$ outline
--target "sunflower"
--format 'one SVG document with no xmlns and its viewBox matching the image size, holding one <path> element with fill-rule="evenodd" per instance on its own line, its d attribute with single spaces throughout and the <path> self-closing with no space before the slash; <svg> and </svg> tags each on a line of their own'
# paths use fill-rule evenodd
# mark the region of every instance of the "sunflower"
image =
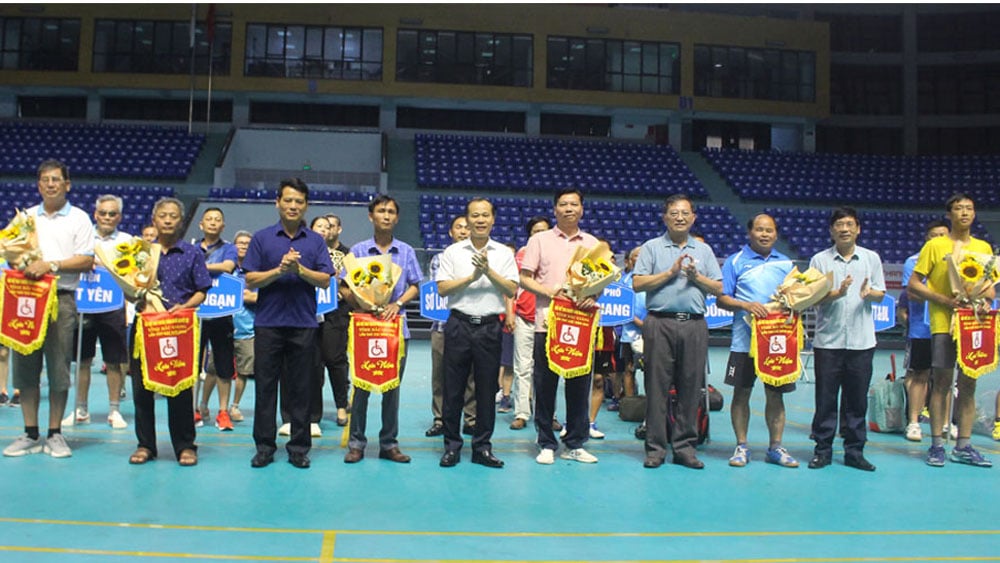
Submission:
<svg viewBox="0 0 1000 563">
<path fill-rule="evenodd" d="M 122 242 L 116 245 L 116 250 L 121 254 L 128 254 L 132 253 L 132 246 L 130 242 L 126 241 L 127 242 Z"/>
<path fill-rule="evenodd" d="M 585 258 L 581 260 L 581 269 L 583 274 L 588 274 L 597 270 L 594 263 L 590 258 Z"/>
<path fill-rule="evenodd" d="M 612 265 L 608 261 L 608 260 L 602 257 L 597 259 L 595 266 L 597 271 L 605 275 L 608 275 L 612 273 L 613 269 Z"/>
<path fill-rule="evenodd" d="M 367 275 L 363 268 L 358 268 L 351 272 L 351 279 L 354 286 L 359 286 L 365 283 L 367 279 Z"/>
<path fill-rule="evenodd" d="M 383 276 L 382 276 L 384 269 L 381 263 L 373 261 L 369 263 L 368 268 L 369 279 L 376 279 L 383 280 Z"/>
<path fill-rule="evenodd" d="M 973 258 L 967 256 L 959 265 L 959 273 L 963 280 L 970 283 L 975 283 L 982 279 L 984 272 L 983 266 L 980 264 Z"/>
<path fill-rule="evenodd" d="M 133 272 L 135 268 L 135 262 L 133 256 L 124 256 L 117 260 L 114 265 L 115 271 L 119 276 L 124 276 Z"/>
<path fill-rule="evenodd" d="M 144 241 L 140 238 L 133 238 L 130 250 L 132 254 L 138 254 L 142 250 L 144 245 Z"/>
<path fill-rule="evenodd" d="M 18 237 L 20 233 L 17 227 L 12 225 L 12 226 L 2 231 L 0 231 L 0 235 L 2 235 L 2 238 L 10 240 L 14 239 Z"/>
</svg>

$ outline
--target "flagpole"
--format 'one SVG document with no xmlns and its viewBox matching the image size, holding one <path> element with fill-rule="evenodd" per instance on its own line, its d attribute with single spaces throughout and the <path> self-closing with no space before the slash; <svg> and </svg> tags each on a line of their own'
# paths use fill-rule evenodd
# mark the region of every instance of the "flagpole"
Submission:
<svg viewBox="0 0 1000 563">
<path fill-rule="evenodd" d="M 212 93 L 213 67 L 213 61 L 214 41 L 210 38 L 209 46 L 208 69 L 208 84 L 207 91 L 206 114 L 206 135 L 210 134 L 210 125 L 211 109 Z"/>
<path fill-rule="evenodd" d="M 197 4 L 191 4 L 191 11 L 190 30 L 189 39 L 190 73 L 189 104 L 188 133 L 193 134 L 193 103 L 195 83 L 195 34 L 196 24 Z"/>
</svg>

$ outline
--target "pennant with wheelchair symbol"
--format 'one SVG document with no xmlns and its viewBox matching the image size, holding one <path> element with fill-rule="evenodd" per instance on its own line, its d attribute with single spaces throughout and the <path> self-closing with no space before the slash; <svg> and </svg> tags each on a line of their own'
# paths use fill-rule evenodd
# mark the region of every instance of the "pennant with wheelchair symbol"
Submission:
<svg viewBox="0 0 1000 563">
<path fill-rule="evenodd" d="M 144 388 L 168 397 L 173 397 L 194 385 L 199 372 L 199 325 L 195 309 L 187 308 L 172 312 L 144 312 L 136 315 L 136 332 L 133 357 L 138 358 L 141 366 Z"/>
<path fill-rule="evenodd" d="M 400 383 L 400 368 L 405 352 L 405 341 L 403 337 L 403 316 L 398 316 L 391 321 L 385 321 L 370 313 L 352 312 L 348 335 L 348 357 L 351 369 L 351 377 L 353 385 L 370 392 L 384 393 L 398 387 Z"/>
<path fill-rule="evenodd" d="M 37 280 L 28 279 L 21 271 L 4 269 L 2 279 L 2 290 L 0 290 L 0 323 L 0 343 L 24 355 L 32 354 L 43 346 L 49 323 L 57 318 L 58 308 L 58 300 L 56 294 L 56 277 L 48 274 Z"/>
<path fill-rule="evenodd" d="M 546 354 L 549 368 L 561 377 L 568 379 L 591 374 L 595 341 L 600 313 L 600 309 L 585 311 L 578 309 L 572 301 L 557 297 L 552 300 L 546 317 L 547 325 Z"/>
<path fill-rule="evenodd" d="M 795 382 L 800 376 L 802 370 L 800 352 L 803 346 L 803 331 L 800 314 L 796 312 L 788 313 L 779 311 L 762 318 L 751 317 L 751 344 L 750 355 L 754 360 L 755 373 L 762 382 L 775 386 L 779 386 Z"/>
<path fill-rule="evenodd" d="M 969 377 L 975 379 L 995 369 L 998 365 L 997 342 L 997 311 L 991 311 L 984 313 L 977 313 L 971 309 L 956 309 L 953 315 L 952 326 L 952 335 L 957 347 L 957 362 L 962 371 Z"/>
</svg>

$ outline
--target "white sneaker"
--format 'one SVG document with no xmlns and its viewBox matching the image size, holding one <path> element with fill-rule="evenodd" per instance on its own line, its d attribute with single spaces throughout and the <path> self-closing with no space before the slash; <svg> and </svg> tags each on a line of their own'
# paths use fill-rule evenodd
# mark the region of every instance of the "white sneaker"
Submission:
<svg viewBox="0 0 1000 563">
<path fill-rule="evenodd" d="M 71 413 L 64 418 L 61 423 L 62 426 L 73 426 L 76 424 L 89 424 L 91 421 L 91 417 L 88 411 L 78 407 L 74 409 Z"/>
<path fill-rule="evenodd" d="M 285 436 L 290 436 L 290 423 L 284 423 L 279 427 L 278 431 L 278 435 Z"/>
<path fill-rule="evenodd" d="M 918 442 L 922 441 L 922 433 L 921 428 L 919 423 L 909 423 L 905 429 L 905 433 L 906 439 L 911 441 Z"/>
<path fill-rule="evenodd" d="M 536 463 L 541 464 L 549 465 L 554 464 L 554 450 L 545 448 L 544 447 L 536 457 Z"/>
<path fill-rule="evenodd" d="M 559 433 L 560 438 L 565 438 L 568 432 L 565 423 Z"/>
<path fill-rule="evenodd" d="M 31 439 L 25 434 L 23 434 L 3 450 L 3 455 L 9 457 L 18 457 L 41 452 L 43 449 L 43 444 L 41 438 Z"/>
<path fill-rule="evenodd" d="M 591 423 L 589 430 L 589 435 L 591 439 L 604 439 L 606 434 L 599 430 L 598 429 L 596 423 Z"/>
<path fill-rule="evenodd" d="M 44 452 L 55 458 L 66 458 L 72 456 L 72 452 L 67 443 L 64 437 L 60 432 L 46 439 L 44 446 Z"/>
<path fill-rule="evenodd" d="M 958 436 L 958 430 L 956 424 L 946 424 L 942 430 L 942 434 L 949 434 L 952 440 L 957 440 Z"/>
<path fill-rule="evenodd" d="M 565 450 L 560 454 L 560 458 L 563 459 L 575 461 L 582 463 L 597 463 L 599 459 L 582 448 L 577 448 L 575 449 L 569 449 Z"/>
<path fill-rule="evenodd" d="M 119 411 L 112 411 L 108 416 L 108 424 L 114 429 L 124 429 L 128 427 L 127 423 Z"/>
<path fill-rule="evenodd" d="M 310 423 L 310 433 L 311 437 L 321 437 L 322 433 L 321 429 L 318 423 Z"/>
</svg>

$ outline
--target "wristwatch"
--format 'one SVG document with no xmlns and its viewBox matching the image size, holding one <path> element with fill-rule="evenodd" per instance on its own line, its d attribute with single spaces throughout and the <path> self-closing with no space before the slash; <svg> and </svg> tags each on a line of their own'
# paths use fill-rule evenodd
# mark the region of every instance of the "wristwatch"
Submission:
<svg viewBox="0 0 1000 563">
<path fill-rule="evenodd" d="M 404 306 L 404 304 L 401 299 L 395 302 L 395 303 L 400 310 L 403 310 Z"/>
<path fill-rule="evenodd" d="M 49 261 L 49 266 L 50 272 L 54 274 L 59 272 L 60 266 L 60 265 L 58 261 L 51 261 L 50 263 Z"/>
</svg>

